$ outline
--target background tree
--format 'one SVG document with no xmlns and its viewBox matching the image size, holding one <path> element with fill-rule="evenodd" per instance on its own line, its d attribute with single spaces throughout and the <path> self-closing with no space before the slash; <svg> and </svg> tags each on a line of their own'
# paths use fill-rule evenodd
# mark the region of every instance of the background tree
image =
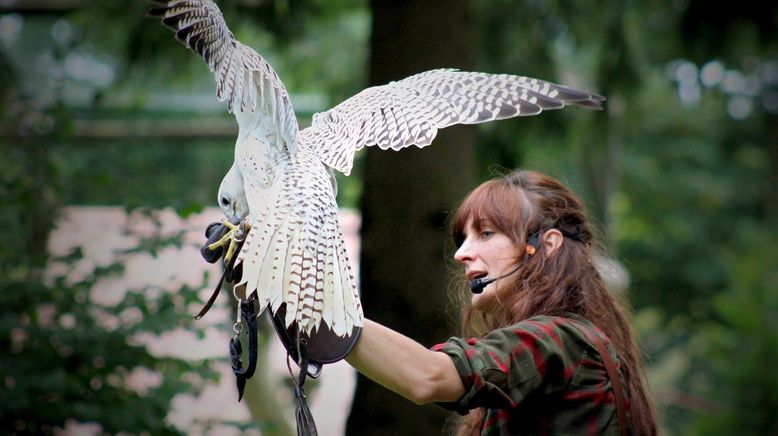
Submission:
<svg viewBox="0 0 778 436">
<path fill-rule="evenodd" d="M 474 130 L 462 126 L 443 129 L 429 149 L 420 150 L 413 147 L 397 152 L 370 149 L 365 152 L 362 171 L 364 194 L 362 198 L 362 255 L 360 263 L 362 298 L 366 316 L 393 328 L 429 346 L 446 338 L 453 330 L 448 306 L 447 287 L 449 277 L 444 263 L 447 216 L 474 183 L 476 174 Z M 473 48 L 472 23 L 468 0 L 434 0 L 416 1 L 372 0 L 371 5 L 373 19 L 370 43 L 370 85 L 383 84 L 434 68 L 450 67 L 470 70 Z M 360 375 L 348 424 L 348 434 L 363 434 L 368 428 L 372 434 L 432 434 L 440 431 L 447 414 L 443 410 L 431 405 L 419 407 Z"/>
</svg>

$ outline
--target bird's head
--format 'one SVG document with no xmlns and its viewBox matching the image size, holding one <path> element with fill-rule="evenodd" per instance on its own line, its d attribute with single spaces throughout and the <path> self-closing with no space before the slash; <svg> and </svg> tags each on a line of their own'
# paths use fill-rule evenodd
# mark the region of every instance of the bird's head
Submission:
<svg viewBox="0 0 778 436">
<path fill-rule="evenodd" d="M 234 163 L 223 179 L 220 186 L 217 200 L 220 208 L 229 221 L 236 223 L 240 221 L 248 215 L 249 211 L 248 203 L 245 193 L 242 175 Z"/>
</svg>

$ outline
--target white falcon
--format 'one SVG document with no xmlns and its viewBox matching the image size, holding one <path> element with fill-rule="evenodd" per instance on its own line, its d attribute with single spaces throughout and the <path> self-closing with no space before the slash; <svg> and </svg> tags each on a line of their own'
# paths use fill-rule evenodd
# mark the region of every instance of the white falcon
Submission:
<svg viewBox="0 0 778 436">
<path fill-rule="evenodd" d="M 456 124 L 473 124 L 519 116 L 536 115 L 544 110 L 559 109 L 569 104 L 601 109 L 602 96 L 527 77 L 441 69 L 420 73 L 399 81 L 366 89 L 326 112 L 315 114 L 310 127 L 300 131 L 287 90 L 267 61 L 251 48 L 237 41 L 227 26 L 219 9 L 212 0 L 153 1 L 148 15 L 161 18 L 163 24 L 175 31 L 177 39 L 202 56 L 216 78 L 218 99 L 225 102 L 239 124 L 234 163 L 220 186 L 219 203 L 226 216 L 234 221 L 246 218 L 251 227 L 236 261 L 243 264 L 242 282 L 249 292 L 257 291 L 261 311 L 268 306 L 275 311 L 286 302 L 286 326 L 295 323 L 308 334 L 320 328 L 322 322 L 339 336 L 351 334 L 353 327 L 363 325 L 362 309 L 340 231 L 331 168 L 348 175 L 351 170 L 354 153 L 366 146 L 397 150 L 410 146 L 425 147 L 433 141 L 439 129 Z"/>
</svg>

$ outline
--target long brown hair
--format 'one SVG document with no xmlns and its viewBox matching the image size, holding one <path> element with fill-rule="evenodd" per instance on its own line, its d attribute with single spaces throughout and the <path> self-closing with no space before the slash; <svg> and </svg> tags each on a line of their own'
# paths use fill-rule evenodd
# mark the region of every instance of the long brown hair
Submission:
<svg viewBox="0 0 778 436">
<path fill-rule="evenodd" d="M 627 385 L 632 419 L 632 433 L 642 435 L 657 434 L 655 411 L 648 397 L 640 359 L 628 319 L 626 306 L 608 291 L 594 263 L 594 256 L 597 248 L 594 230 L 589 223 L 583 204 L 565 185 L 553 178 L 537 172 L 517 170 L 485 182 L 470 193 L 454 215 L 451 224 L 451 234 L 456 244 L 463 240 L 466 223 L 472 217 L 475 229 L 480 230 L 481 223 L 488 221 L 492 228 L 507 235 L 519 246 L 518 271 L 504 280 L 512 280 L 506 291 L 497 296 L 505 309 L 502 313 L 485 313 L 474 310 L 469 303 L 469 291 L 460 293 L 468 302 L 463 303 L 462 322 L 463 336 L 479 336 L 490 330 L 507 326 L 536 315 L 561 315 L 565 312 L 572 312 L 585 318 L 597 326 L 611 339 L 621 363 L 621 369 Z M 558 229 L 565 237 L 564 242 L 552 256 L 547 256 L 541 242 L 535 255 L 529 256 L 524 249 L 530 237 L 550 229 Z M 460 434 L 479 433 L 486 410 L 476 409 L 466 416 L 460 427 Z"/>
</svg>

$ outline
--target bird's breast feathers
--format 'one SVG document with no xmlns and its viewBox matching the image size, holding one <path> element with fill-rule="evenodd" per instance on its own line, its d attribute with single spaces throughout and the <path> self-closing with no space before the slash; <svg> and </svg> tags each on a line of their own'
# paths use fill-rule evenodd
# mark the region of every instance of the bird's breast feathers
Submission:
<svg viewBox="0 0 778 436">
<path fill-rule="evenodd" d="M 286 323 L 296 322 L 301 329 L 308 333 L 318 328 L 322 321 L 340 336 L 351 334 L 353 326 L 362 326 L 362 313 L 353 275 L 346 254 L 337 216 L 337 206 L 329 176 L 325 167 L 311 151 L 300 149 L 295 163 L 283 158 L 275 169 L 275 177 L 268 188 L 256 188 L 249 179 L 250 175 L 244 174 L 252 227 L 238 259 L 243 265 L 243 281 L 249 288 L 257 290 L 261 307 L 267 305 L 275 311 L 283 301 L 287 304 Z"/>
</svg>

